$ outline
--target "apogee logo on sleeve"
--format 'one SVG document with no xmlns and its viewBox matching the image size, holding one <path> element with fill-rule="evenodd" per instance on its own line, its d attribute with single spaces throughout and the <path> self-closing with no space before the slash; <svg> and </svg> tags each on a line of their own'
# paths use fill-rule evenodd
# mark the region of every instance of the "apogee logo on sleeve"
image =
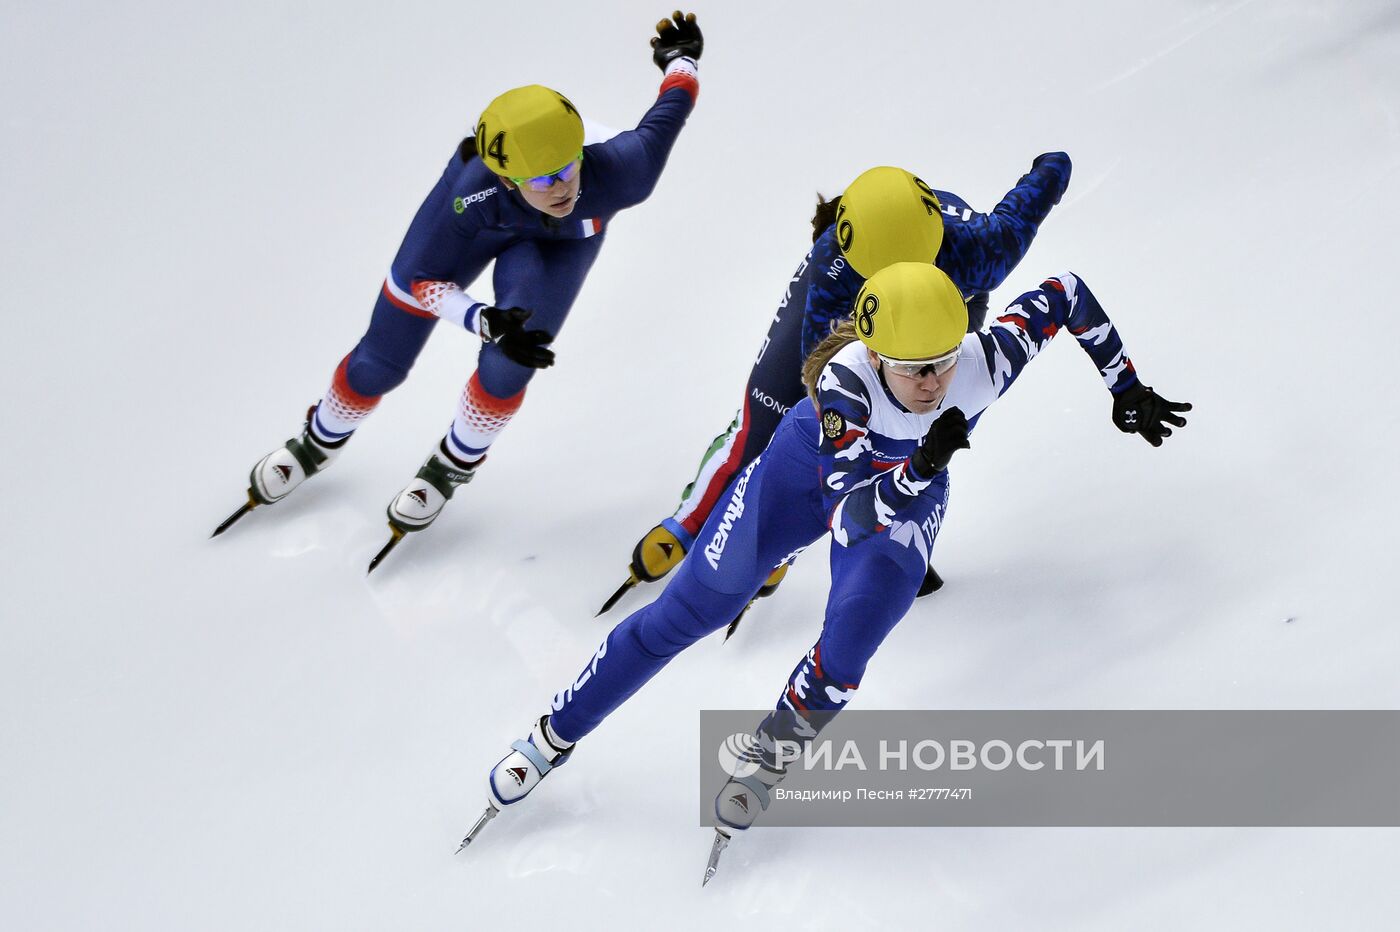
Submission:
<svg viewBox="0 0 1400 932">
<path fill-rule="evenodd" d="M 498 189 L 495 186 L 486 190 L 474 193 L 465 198 L 461 197 L 455 198 L 453 202 L 453 209 L 458 214 L 463 213 L 467 207 L 474 203 L 485 200 L 496 193 Z"/>
</svg>

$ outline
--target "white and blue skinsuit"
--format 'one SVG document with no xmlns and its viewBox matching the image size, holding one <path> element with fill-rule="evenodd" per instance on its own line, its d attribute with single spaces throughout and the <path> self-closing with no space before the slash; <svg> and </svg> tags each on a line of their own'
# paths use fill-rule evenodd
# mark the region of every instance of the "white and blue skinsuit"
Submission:
<svg viewBox="0 0 1400 932">
<path fill-rule="evenodd" d="M 688 550 L 734 476 L 742 472 L 767 445 L 784 414 L 802 399 L 801 363 L 839 320 L 849 317 L 851 305 L 866 281 L 843 257 L 833 225 L 816 237 L 812 248 L 792 276 L 752 368 L 738 414 L 727 430 L 714 440 L 674 514 L 661 522 Z M 989 213 L 978 213 L 956 194 L 935 189 L 943 215 L 944 235 L 934 264 L 952 280 L 968 302 L 970 332 L 983 326 L 989 292 L 1000 286 L 1029 250 L 1041 224 L 1066 191 L 1071 175 L 1070 158 L 1061 151 L 1043 154 Z"/>
<path fill-rule="evenodd" d="M 951 385 L 936 411 L 912 414 L 892 396 L 860 341 L 839 350 L 819 375 L 816 406 L 805 397 L 783 419 L 767 449 L 735 479 L 696 538 L 696 544 L 658 599 L 617 624 L 577 679 L 555 697 L 549 724 L 558 737 L 573 743 L 587 735 L 683 649 L 733 620 L 752 598 L 774 566 L 831 531 L 831 581 L 821 636 L 794 670 L 777 701 L 777 712 L 838 711 L 853 694 L 879 644 L 908 610 L 923 579 L 948 500 L 949 472 L 920 476 L 909 461 L 934 419 L 955 406 L 963 411 L 973 431 L 983 411 L 1005 392 L 1061 328 L 1067 328 L 1094 362 L 1110 392 L 1117 394 L 1139 382 L 1115 329 L 1086 284 L 1068 272 L 1019 297 L 991 325 L 965 336 Z M 796 715 L 769 716 L 768 729 L 789 728 Z M 802 736 L 778 733 L 772 736 L 794 741 Z"/>
</svg>

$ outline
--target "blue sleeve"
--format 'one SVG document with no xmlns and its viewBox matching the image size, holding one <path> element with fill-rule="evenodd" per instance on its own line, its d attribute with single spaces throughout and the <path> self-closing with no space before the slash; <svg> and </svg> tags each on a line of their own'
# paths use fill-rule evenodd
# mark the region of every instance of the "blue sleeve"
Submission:
<svg viewBox="0 0 1400 932">
<path fill-rule="evenodd" d="M 1028 364 L 1060 330 L 1067 329 L 1094 363 L 1108 389 L 1116 395 L 1139 381 L 1115 327 L 1087 285 L 1071 272 L 1044 280 L 1040 288 L 1021 295 L 989 326 L 978 333 L 986 356 L 988 371 L 997 397 L 1002 396 Z"/>
<path fill-rule="evenodd" d="M 809 262 L 813 267 L 804 310 L 801 344 L 801 357 L 805 360 L 815 347 L 831 332 L 833 324 L 850 316 L 853 303 L 865 281 L 846 262 L 837 244 L 834 225 L 820 235 L 814 245 Z"/>
<path fill-rule="evenodd" d="M 1069 157 L 1063 153 L 1050 153 L 1038 158 L 1033 166 L 987 215 L 961 212 L 945 218 L 944 240 L 935 262 L 966 295 L 993 290 L 1001 284 L 1025 255 L 1045 218 L 1060 199 L 1069 184 L 1071 169 Z"/>
<path fill-rule="evenodd" d="M 847 367 L 833 361 L 823 371 L 818 381 L 817 406 L 820 413 L 821 438 L 818 452 L 824 508 L 835 544 L 846 547 L 888 530 L 898 514 L 910 509 L 935 480 L 916 477 L 905 460 L 890 468 L 877 468 L 873 461 L 874 452 L 868 435 L 872 404 L 863 381 Z"/>
<path fill-rule="evenodd" d="M 695 83 L 673 82 L 674 75 L 663 82 L 661 94 L 633 130 L 624 131 L 606 142 L 586 148 L 586 159 L 594 163 L 608 180 L 608 198 L 610 209 L 614 211 L 639 204 L 647 199 L 655 188 L 678 136 L 694 106 L 698 87 Z"/>
</svg>

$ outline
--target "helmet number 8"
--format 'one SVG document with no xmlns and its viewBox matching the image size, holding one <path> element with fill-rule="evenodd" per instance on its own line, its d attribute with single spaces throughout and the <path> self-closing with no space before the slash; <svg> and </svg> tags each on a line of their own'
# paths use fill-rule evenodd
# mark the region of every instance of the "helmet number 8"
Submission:
<svg viewBox="0 0 1400 932">
<path fill-rule="evenodd" d="M 874 314 L 879 310 L 879 298 L 874 294 L 867 294 L 863 301 L 856 315 L 856 322 L 859 332 L 866 338 L 873 336 L 874 328 Z"/>
</svg>

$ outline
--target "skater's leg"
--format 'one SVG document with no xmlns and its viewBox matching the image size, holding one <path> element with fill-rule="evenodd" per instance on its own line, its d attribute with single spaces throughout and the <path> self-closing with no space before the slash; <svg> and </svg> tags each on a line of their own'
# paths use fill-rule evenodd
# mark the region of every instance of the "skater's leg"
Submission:
<svg viewBox="0 0 1400 932">
<path fill-rule="evenodd" d="M 522 406 L 526 386 L 537 370 L 514 362 L 494 343 L 485 343 L 479 351 L 478 366 L 462 392 L 454 420 L 412 481 L 391 502 L 387 511 L 390 527 L 401 534 L 421 530 L 432 524 L 456 489 L 472 480 L 490 447 Z M 574 302 L 601 243 L 602 236 L 579 241 L 519 241 L 497 255 L 495 273 L 497 307 L 522 307 L 532 312 L 525 326 L 556 335 Z"/>
<path fill-rule="evenodd" d="M 385 286 L 378 297 L 368 329 L 354 349 L 338 365 L 325 396 L 308 411 L 302 433 L 257 462 L 250 473 L 250 504 L 271 504 L 281 500 L 311 476 L 329 467 L 362 420 L 374 410 L 383 394 L 402 382 L 431 332 L 436 319 L 425 312 L 396 305 Z"/>
<path fill-rule="evenodd" d="M 377 300 L 369 326 L 358 343 L 337 367 L 330 385 L 311 422 L 312 435 L 321 441 L 332 442 L 346 439 L 377 406 L 382 396 L 404 381 L 434 328 L 437 318 L 428 312 L 395 301 L 385 284 Z"/>
<path fill-rule="evenodd" d="M 656 581 L 671 571 L 691 548 L 697 534 L 735 475 L 743 471 L 766 448 L 783 416 L 804 396 L 800 375 L 802 320 L 812 267 L 805 259 L 791 280 L 758 353 L 744 391 L 743 401 L 732 423 L 712 441 L 702 457 L 695 477 L 684 489 L 676 511 L 643 536 L 634 549 L 630 568 L 636 581 Z"/>
<path fill-rule="evenodd" d="M 520 307 L 532 312 L 525 326 L 557 336 L 598 253 L 603 236 L 582 240 L 560 241 L 523 241 L 508 248 L 498 257 L 494 275 L 496 307 Z M 523 404 L 525 389 L 538 370 L 510 360 L 498 346 L 488 343 L 481 348 L 476 369 L 462 392 L 456 415 L 445 439 L 448 451 L 462 464 L 480 460 Z"/>
<path fill-rule="evenodd" d="M 892 628 L 903 618 L 923 582 L 930 553 L 949 499 L 946 472 L 920 498 L 912 508 L 901 514 L 898 526 L 849 546 L 832 545 L 830 560 L 832 581 L 820 638 L 794 670 L 779 697 L 775 710 L 759 731 L 773 738 L 808 739 L 817 732 L 803 721 L 805 712 L 835 713 L 845 706 L 862 680 L 869 661 Z"/>
<path fill-rule="evenodd" d="M 761 585 L 770 564 L 781 557 L 780 551 L 799 548 L 823 532 L 820 510 L 801 508 L 802 500 L 784 496 L 786 484 L 781 465 L 767 472 L 761 458 L 736 480 L 729 496 L 733 517 L 724 530 L 725 542 L 715 553 L 700 552 L 686 562 L 656 602 L 632 614 L 610 633 L 576 679 L 554 697 L 551 714 L 538 720 L 527 738 L 517 742 L 492 770 L 488 780 L 488 797 L 493 810 L 520 801 L 582 739 L 686 647 L 725 624 Z M 717 512 L 707 531 L 719 533 L 723 517 Z"/>
<path fill-rule="evenodd" d="M 743 401 L 734 420 L 726 430 L 712 441 L 703 458 L 696 476 L 683 492 L 681 503 L 665 524 L 676 532 L 683 545 L 688 548 L 734 475 L 742 471 L 767 446 L 781 419 L 805 394 L 801 379 L 801 339 L 804 307 L 813 267 L 805 260 L 791 281 L 760 348 L 745 387 Z"/>
<path fill-rule="evenodd" d="M 800 471 L 805 472 L 809 466 L 787 458 L 780 449 L 756 460 L 735 481 L 701 532 L 705 547 L 698 547 L 656 601 L 632 614 L 612 631 L 574 682 L 554 697 L 551 723 L 565 740 L 575 741 L 586 735 L 687 646 L 728 624 L 758 591 L 775 563 L 812 542 L 825 530 L 821 512 L 809 501 L 790 493 Z"/>
<path fill-rule="evenodd" d="M 832 582 L 822 632 L 816 643 L 798 663 L 778 699 L 776 709 L 766 717 L 755 732 L 763 754 L 760 767 L 754 773 L 736 774 L 715 797 L 715 813 L 723 836 L 747 829 L 772 800 L 772 790 L 783 778 L 786 766 L 852 698 L 876 649 L 911 606 L 927 565 L 919 553 L 893 544 L 887 535 L 866 540 L 848 549 L 832 545 Z"/>
</svg>

